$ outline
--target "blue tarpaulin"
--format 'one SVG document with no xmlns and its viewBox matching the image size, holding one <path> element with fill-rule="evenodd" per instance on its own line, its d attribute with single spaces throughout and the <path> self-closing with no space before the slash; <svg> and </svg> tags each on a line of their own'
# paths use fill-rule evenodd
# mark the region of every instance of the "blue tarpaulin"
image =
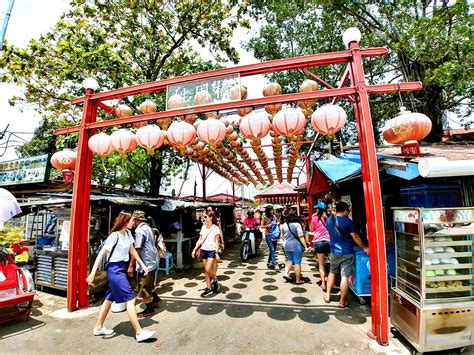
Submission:
<svg viewBox="0 0 474 355">
<path fill-rule="evenodd" d="M 351 152 L 340 156 L 334 159 L 324 160 L 314 162 L 315 166 L 328 178 L 328 180 L 334 183 L 347 178 L 361 174 L 362 168 L 361 170 L 360 153 L 358 152 Z M 383 155 L 377 154 L 377 159 L 383 158 Z"/>
</svg>

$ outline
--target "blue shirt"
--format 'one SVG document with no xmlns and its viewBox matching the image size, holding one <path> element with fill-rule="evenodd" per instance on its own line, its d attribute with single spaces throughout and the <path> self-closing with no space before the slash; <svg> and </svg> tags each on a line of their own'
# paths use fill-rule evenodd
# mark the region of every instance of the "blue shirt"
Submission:
<svg viewBox="0 0 474 355">
<path fill-rule="evenodd" d="M 332 217 L 327 219 L 327 228 L 330 235 L 330 242 L 331 254 L 338 255 L 348 255 L 354 253 L 353 248 L 355 244 L 350 233 L 357 232 L 352 222 L 348 217 L 342 216 L 335 216 L 338 225 L 340 230 L 345 234 L 343 235 L 340 234 L 333 224 Z"/>
</svg>

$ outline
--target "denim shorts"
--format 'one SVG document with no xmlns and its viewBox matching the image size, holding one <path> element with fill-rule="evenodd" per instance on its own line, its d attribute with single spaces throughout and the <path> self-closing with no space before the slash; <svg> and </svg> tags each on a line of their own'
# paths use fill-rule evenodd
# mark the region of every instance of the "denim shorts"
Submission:
<svg viewBox="0 0 474 355">
<path fill-rule="evenodd" d="M 202 250 L 201 248 L 201 258 L 204 259 L 214 259 L 216 258 L 216 254 L 215 250 L 211 251 Z"/>
<path fill-rule="evenodd" d="M 300 265 L 302 262 L 303 252 L 301 251 L 286 251 L 286 255 L 288 259 L 289 262 L 290 260 L 293 264 Z"/>
<path fill-rule="evenodd" d="M 344 255 L 337 255 L 331 254 L 330 256 L 331 260 L 330 265 L 330 273 L 337 274 L 340 272 L 342 277 L 348 277 L 353 275 L 354 263 L 354 254 Z"/>
<path fill-rule="evenodd" d="M 328 241 L 322 240 L 324 241 L 319 241 L 314 243 L 314 252 L 317 254 L 329 254 L 330 252 L 330 245 L 329 241 Z"/>
</svg>

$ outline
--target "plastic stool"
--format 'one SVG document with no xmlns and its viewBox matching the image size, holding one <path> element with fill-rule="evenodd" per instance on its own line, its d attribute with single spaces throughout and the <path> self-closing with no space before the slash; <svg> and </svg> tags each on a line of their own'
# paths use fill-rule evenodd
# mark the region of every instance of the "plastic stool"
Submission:
<svg viewBox="0 0 474 355">
<path fill-rule="evenodd" d="M 172 253 L 168 252 L 167 251 L 165 258 L 165 267 L 161 267 L 161 259 L 163 258 L 160 258 L 160 262 L 159 262 L 157 270 L 161 270 L 166 272 L 166 275 L 169 275 L 172 268 L 174 268 L 173 256 Z"/>
</svg>

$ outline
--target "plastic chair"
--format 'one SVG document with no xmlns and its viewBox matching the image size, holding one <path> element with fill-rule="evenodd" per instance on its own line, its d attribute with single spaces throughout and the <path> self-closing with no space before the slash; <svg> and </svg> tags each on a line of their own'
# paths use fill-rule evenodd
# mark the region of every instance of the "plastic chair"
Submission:
<svg viewBox="0 0 474 355">
<path fill-rule="evenodd" d="M 170 274 L 170 270 L 174 268 L 175 267 L 172 253 L 168 252 L 167 252 L 165 257 L 164 258 L 160 258 L 157 270 L 165 271 L 166 272 L 166 276 Z M 161 267 L 161 260 L 164 259 L 165 261 L 165 266 L 163 267 Z"/>
</svg>

